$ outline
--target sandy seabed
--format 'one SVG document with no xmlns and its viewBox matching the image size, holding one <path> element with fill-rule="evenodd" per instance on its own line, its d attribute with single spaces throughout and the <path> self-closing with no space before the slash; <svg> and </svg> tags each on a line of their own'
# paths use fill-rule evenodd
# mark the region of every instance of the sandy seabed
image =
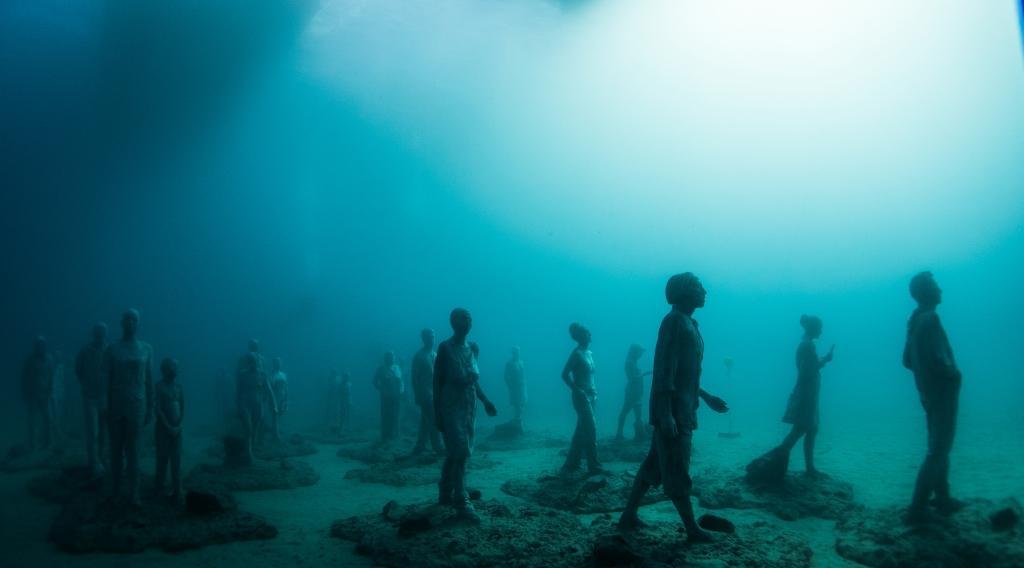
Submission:
<svg viewBox="0 0 1024 568">
<path fill-rule="evenodd" d="M 94 554 L 72 556 L 60 552 L 45 538 L 59 507 L 32 497 L 24 487 L 38 471 L 0 474 L 0 499 L 7 505 L 0 510 L 0 551 L 0 564 L 7 566 L 177 566 L 370 566 L 372 560 L 356 554 L 352 543 L 330 537 L 332 522 L 356 515 L 379 513 L 386 502 L 414 503 L 435 498 L 436 488 L 430 485 L 395 487 L 346 479 L 346 473 L 365 464 L 336 456 L 336 446 L 322 444 L 317 454 L 301 458 L 318 471 L 321 480 L 311 487 L 234 494 L 241 508 L 264 518 L 280 530 L 276 539 L 219 545 L 173 554 L 152 550 L 130 555 Z M 924 426 L 916 417 L 883 424 L 839 424 L 823 430 L 819 437 L 818 468 L 854 485 L 855 501 L 867 507 L 886 507 L 905 504 L 910 494 L 919 462 L 924 454 Z M 997 500 L 1024 495 L 1024 450 L 1019 421 L 1011 420 L 1003 427 L 962 422 L 953 455 L 952 482 L 956 495 Z M 533 479 L 555 471 L 563 460 L 557 447 L 528 450 L 477 453 L 494 461 L 495 467 L 470 471 L 469 485 L 482 491 L 483 497 L 518 505 L 524 503 L 500 490 L 508 479 Z M 698 479 L 703 471 L 741 470 L 748 461 L 779 442 L 784 429 L 774 426 L 762 432 L 745 432 L 737 439 L 721 439 L 713 427 L 696 431 L 693 472 Z M 835 521 L 809 518 L 788 522 L 780 521 L 769 512 L 755 509 L 713 511 L 739 524 L 784 522 L 785 530 L 803 538 L 813 551 L 812 566 L 859 566 L 837 555 Z M 663 502 L 644 507 L 640 517 L 648 523 L 678 523 L 671 503 Z M 210 437 L 193 436 L 186 440 L 185 472 L 204 460 L 202 452 L 212 441 Z M 612 471 L 635 470 L 636 463 L 606 462 Z M 801 452 L 795 451 L 790 470 L 803 471 Z M 579 515 L 584 526 L 594 520 L 595 515 Z M 151 460 L 146 459 L 143 468 L 153 468 Z M 698 515 L 706 511 L 697 505 Z"/>
</svg>

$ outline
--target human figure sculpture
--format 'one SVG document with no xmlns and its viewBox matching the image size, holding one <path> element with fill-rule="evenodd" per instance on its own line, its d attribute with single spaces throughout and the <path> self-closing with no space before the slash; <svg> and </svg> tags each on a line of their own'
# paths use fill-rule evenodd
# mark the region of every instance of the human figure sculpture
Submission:
<svg viewBox="0 0 1024 568">
<path fill-rule="evenodd" d="M 338 429 L 340 433 L 348 430 L 351 413 L 351 374 L 347 371 L 342 374 L 339 388 L 338 401 L 339 412 L 338 421 Z"/>
<path fill-rule="evenodd" d="M 283 416 L 288 411 L 289 399 L 289 387 L 287 374 L 283 371 L 281 358 L 275 357 L 271 363 L 271 386 L 277 407 L 277 411 L 270 414 L 271 428 L 271 433 L 276 443 L 281 443 L 280 428 L 280 423 Z"/>
<path fill-rule="evenodd" d="M 122 315 L 122 338 L 108 347 L 105 358 L 108 386 L 108 411 L 111 453 L 111 475 L 114 497 L 120 496 L 121 480 L 123 474 L 127 476 L 130 503 L 139 505 L 139 440 L 142 429 L 150 423 L 153 417 L 154 401 L 154 387 L 152 371 L 152 347 L 137 338 L 139 312 L 131 308 Z"/>
<path fill-rule="evenodd" d="M 65 425 L 67 416 L 65 370 L 63 353 L 58 350 L 52 353 L 54 368 L 50 401 L 51 435 L 55 443 L 61 441 L 65 438 Z"/>
<path fill-rule="evenodd" d="M 250 344 L 250 350 L 240 359 L 236 375 L 236 405 L 243 428 L 245 440 L 246 459 L 250 464 L 253 459 L 253 449 L 259 441 L 259 432 L 263 418 L 264 400 L 270 400 L 270 410 L 277 413 L 277 405 L 263 363 L 262 357 L 259 353 L 259 344 L 253 340 Z"/>
<path fill-rule="evenodd" d="M 563 369 L 562 380 L 571 389 L 572 403 L 577 415 L 577 424 L 566 459 L 561 471 L 563 475 L 571 475 L 579 469 L 583 456 L 586 455 L 588 474 L 601 473 L 603 470 L 597 456 L 596 421 L 594 411 L 596 400 L 596 390 L 594 378 L 596 368 L 590 347 L 591 341 L 591 332 L 580 323 L 572 323 L 569 329 L 570 335 L 577 343 L 577 347 L 573 349 Z"/>
<path fill-rule="evenodd" d="M 651 487 L 661 485 L 665 494 L 671 499 L 684 524 L 689 542 L 704 542 L 712 540 L 696 523 L 690 498 L 692 483 L 689 473 L 693 431 L 697 426 L 696 412 L 701 398 L 715 412 L 726 412 L 728 408 L 725 402 L 700 388 L 700 381 L 704 344 L 693 312 L 705 304 L 706 292 L 698 278 L 691 273 L 681 273 L 670 278 L 666 287 L 666 298 L 672 309 L 662 321 L 655 350 L 653 375 L 650 402 L 650 422 L 654 427 L 650 451 L 638 471 L 625 508 L 619 520 L 619 528 L 629 531 L 641 525 L 637 513 L 642 499 Z"/>
<path fill-rule="evenodd" d="M 782 443 L 782 447 L 787 455 L 800 438 L 804 438 L 804 453 L 806 474 L 814 475 L 818 472 L 814 466 L 814 446 L 819 423 L 819 397 L 821 377 L 821 369 L 834 359 L 834 345 L 824 357 L 818 358 L 815 342 L 822 333 L 822 320 L 815 316 L 802 315 L 799 321 L 804 330 L 804 335 L 795 355 L 798 374 L 797 382 L 791 394 L 783 421 L 794 426 Z"/>
<path fill-rule="evenodd" d="M 160 497 L 163 493 L 165 478 L 169 468 L 171 476 L 171 490 L 169 496 L 176 501 L 182 496 L 181 469 L 182 445 L 182 424 L 185 411 L 185 397 L 181 386 L 176 380 L 178 373 L 178 361 L 166 357 L 161 363 L 161 381 L 156 384 L 156 415 L 155 436 L 156 457 L 155 494 Z"/>
<path fill-rule="evenodd" d="M 32 451 L 49 448 L 53 442 L 51 401 L 55 368 L 53 359 L 47 348 L 47 342 L 44 337 L 39 336 L 34 339 L 32 352 L 23 364 L 22 373 L 22 397 L 27 410 L 28 424 L 29 449 Z"/>
<path fill-rule="evenodd" d="M 475 412 L 477 399 L 483 404 L 487 414 L 492 417 L 497 415 L 497 409 L 486 396 L 479 383 L 478 346 L 466 340 L 472 325 L 472 317 L 469 311 L 462 308 L 457 308 L 450 313 L 450 323 L 453 330 L 453 336 L 441 343 L 437 351 L 433 375 L 434 382 L 433 401 L 437 428 L 443 435 L 446 454 L 439 484 L 439 504 L 455 507 L 458 517 L 471 522 L 480 522 L 479 517 L 469 499 L 465 484 L 467 463 L 472 453 L 475 434 Z"/>
<path fill-rule="evenodd" d="M 926 521 L 928 514 L 927 507 L 929 499 L 934 495 L 936 508 L 942 514 L 951 514 L 963 507 L 963 503 L 951 496 L 948 477 L 949 469 L 949 455 L 954 439 L 962 377 L 955 360 L 951 346 L 935 308 L 942 302 L 942 293 L 931 272 L 922 272 L 912 278 L 909 291 L 918 306 L 909 319 L 903 362 L 904 366 L 913 372 L 921 403 L 925 411 L 928 435 L 927 454 L 918 474 L 912 500 L 905 520 L 911 524 Z"/>
<path fill-rule="evenodd" d="M 525 368 L 522 360 L 520 347 L 516 346 L 512 350 L 510 359 L 505 366 L 504 379 L 508 390 L 510 402 L 514 413 L 512 420 L 517 423 L 520 430 L 522 430 L 522 422 L 523 412 L 528 400 L 526 383 L 525 382 Z"/>
<path fill-rule="evenodd" d="M 422 329 L 421 334 L 422 348 L 415 354 L 412 361 L 411 376 L 415 400 L 420 412 L 420 419 L 418 439 L 413 451 L 414 456 L 425 451 L 428 440 L 434 453 L 442 454 L 443 449 L 434 414 L 433 397 L 433 376 L 436 353 L 434 349 L 435 337 L 434 331 L 430 329 Z"/>
<path fill-rule="evenodd" d="M 395 354 L 389 350 L 385 355 L 382 363 L 376 371 L 373 382 L 374 386 L 379 392 L 380 396 L 381 430 L 381 442 L 386 444 L 394 441 L 398 436 L 402 396 L 405 390 L 401 369 L 396 362 Z"/>
<path fill-rule="evenodd" d="M 76 358 L 75 366 L 76 376 L 80 384 L 84 423 L 84 434 L 89 469 L 96 478 L 103 474 L 102 456 L 105 452 L 107 433 L 107 386 L 103 366 L 105 353 L 107 349 L 107 325 L 101 322 L 94 325 L 91 341 L 80 350 Z"/>
<path fill-rule="evenodd" d="M 641 346 L 633 343 L 628 350 L 625 364 L 626 386 L 623 406 L 619 414 L 616 441 L 624 440 L 623 430 L 626 419 L 631 410 L 634 414 L 634 435 L 636 440 L 642 440 L 645 428 L 642 416 L 642 399 L 644 392 L 643 378 L 652 372 L 642 372 L 639 367 L 639 360 L 646 350 Z"/>
<path fill-rule="evenodd" d="M 326 403 L 326 423 L 331 430 L 339 428 L 340 420 L 340 392 L 341 378 L 336 368 L 330 367 L 327 374 Z"/>
</svg>

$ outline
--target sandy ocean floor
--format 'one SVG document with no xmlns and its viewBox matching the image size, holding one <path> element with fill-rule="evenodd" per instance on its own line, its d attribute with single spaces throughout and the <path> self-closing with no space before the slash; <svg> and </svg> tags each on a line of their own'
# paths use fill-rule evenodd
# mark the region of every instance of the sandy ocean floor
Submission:
<svg viewBox="0 0 1024 568">
<path fill-rule="evenodd" d="M 352 544 L 328 537 L 332 521 L 352 515 L 379 512 L 388 499 L 408 503 L 435 497 L 436 486 L 397 488 L 345 479 L 345 472 L 363 464 L 335 456 L 336 446 L 322 445 L 318 454 L 305 458 L 322 476 L 315 486 L 300 489 L 236 494 L 242 509 L 264 517 L 280 529 L 277 539 L 215 546 L 178 554 L 150 551 L 136 555 L 92 554 L 74 557 L 57 551 L 46 539 L 47 530 L 58 509 L 27 495 L 25 484 L 35 473 L 0 474 L 0 498 L 5 506 L 0 509 L 0 565 L 7 566 L 285 566 L 367 566 L 370 561 L 354 554 Z M 880 424 L 840 423 L 819 436 L 818 468 L 854 485 L 857 501 L 870 507 L 905 503 L 910 495 L 916 470 L 924 451 L 923 420 L 911 419 Z M 983 423 L 961 424 L 953 457 L 952 482 L 956 494 L 965 497 L 1024 497 L 1024 451 L 1019 418 L 1002 425 L 993 419 Z M 696 432 L 693 471 L 698 475 L 705 467 L 738 468 L 779 441 L 785 431 L 782 425 L 759 432 L 745 432 L 737 439 L 720 439 L 716 423 Z M 557 468 L 562 460 L 556 448 L 487 453 L 489 458 L 500 463 L 494 468 L 470 473 L 470 486 L 479 488 L 487 499 L 515 500 L 499 491 L 502 483 L 511 478 L 530 478 Z M 801 533 L 813 549 L 815 566 L 854 566 L 834 553 L 834 522 L 822 520 L 781 521 L 767 513 L 755 510 L 721 510 L 717 513 L 741 522 L 762 519 Z M 648 522 L 677 523 L 677 515 L 668 502 L 642 508 L 641 517 Z M 201 452 L 213 438 L 194 436 L 187 440 L 185 471 L 202 458 Z M 800 450 L 795 452 L 791 468 L 800 472 L 803 466 Z M 635 468 L 636 464 L 608 462 L 609 470 Z M 569 424 L 554 433 L 569 436 Z M 148 459 L 143 467 L 153 467 Z"/>
</svg>

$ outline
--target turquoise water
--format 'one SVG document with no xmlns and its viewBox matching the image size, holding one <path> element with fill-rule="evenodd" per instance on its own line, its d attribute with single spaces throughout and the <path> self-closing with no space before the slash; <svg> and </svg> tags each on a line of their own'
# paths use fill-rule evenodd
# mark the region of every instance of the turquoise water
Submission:
<svg viewBox="0 0 1024 568">
<path fill-rule="evenodd" d="M 819 466 L 851 482 L 868 506 L 903 504 L 908 498 L 925 445 L 924 420 L 912 378 L 900 363 L 907 318 L 914 307 L 906 283 L 918 270 L 932 270 L 946 294 L 940 311 L 965 379 L 951 476 L 958 494 L 989 498 L 1024 497 L 1021 406 L 1024 219 L 1024 71 L 1015 2 L 851 2 L 718 3 L 524 0 L 356 1 L 184 2 L 158 7 L 119 2 L 11 0 L 0 7 L 0 122 L 5 133 L 0 198 L 0 255 L 5 267 L 0 304 L 6 332 L 0 355 L 10 380 L 1 403 L 4 447 L 25 438 L 17 378 L 34 336 L 41 333 L 70 361 L 98 319 L 114 325 L 125 307 L 141 309 L 141 334 L 158 357 L 177 357 L 188 402 L 186 466 L 212 441 L 199 435 L 219 419 L 218 369 L 232 368 L 250 336 L 260 338 L 268 355 L 282 357 L 292 385 L 291 432 L 320 424 L 329 367 L 353 373 L 354 424 L 373 429 L 379 420 L 371 376 L 385 350 L 394 350 L 407 369 L 424 326 L 447 338 L 449 310 L 460 305 L 473 311 L 484 388 L 499 406 L 499 418 L 479 421 L 484 432 L 511 413 L 501 374 L 512 346 L 521 346 L 530 390 L 527 425 L 568 437 L 576 421 L 559 374 L 572 347 L 567 326 L 579 320 L 594 332 L 599 437 L 613 434 L 624 387 L 622 363 L 630 343 L 648 347 L 640 367 L 650 369 L 668 275 L 693 270 L 708 289 L 707 307 L 697 312 L 706 345 L 703 385 L 731 403 L 729 418 L 702 412 L 696 443 L 702 464 L 737 468 L 781 439 L 802 312 L 824 319 L 820 351 L 836 343 L 836 361 L 823 372 Z M 374 487 L 342 478 L 352 465 L 326 447 L 312 460 L 323 480 L 299 496 L 276 492 L 246 495 L 242 504 L 283 528 L 275 541 L 215 547 L 180 556 L 146 553 L 146 561 L 161 565 L 252 560 L 357 562 L 325 533 L 336 518 L 375 511 L 391 494 L 409 501 L 434 495 L 431 489 Z M 28 543 L 25 563 L 124 564 L 134 558 L 60 556 L 44 539 L 53 511 L 27 497 L 20 474 L 1 478 L 3 496 L 20 504 L 2 518 L 6 543 Z M 557 467 L 557 451 L 519 452 L 477 482 L 496 493 L 503 480 Z M 831 554 L 831 527 L 807 526 L 819 554 Z M 730 426 L 742 434 L 733 441 L 716 437 Z M 77 391 L 69 372 L 69 405 Z"/>
</svg>

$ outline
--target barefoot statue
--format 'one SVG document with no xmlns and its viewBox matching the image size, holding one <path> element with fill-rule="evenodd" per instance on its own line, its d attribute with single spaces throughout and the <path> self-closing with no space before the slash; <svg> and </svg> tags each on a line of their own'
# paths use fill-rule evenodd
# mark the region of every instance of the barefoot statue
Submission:
<svg viewBox="0 0 1024 568">
<path fill-rule="evenodd" d="M 729 410 L 725 402 L 700 388 L 701 369 L 704 345 L 697 322 L 693 318 L 694 311 L 705 304 L 706 292 L 698 278 L 690 272 L 670 277 L 666 287 L 666 298 L 672 309 L 662 322 L 656 343 L 650 405 L 650 422 L 654 427 L 650 451 L 638 471 L 628 501 L 619 521 L 620 529 L 631 530 L 640 524 L 637 513 L 642 499 L 651 487 L 661 485 L 665 494 L 670 498 L 683 522 L 690 542 L 707 542 L 711 537 L 697 526 L 690 497 L 693 484 L 689 474 L 693 430 L 698 426 L 696 412 L 701 398 L 713 410 L 720 413 Z"/>
</svg>

